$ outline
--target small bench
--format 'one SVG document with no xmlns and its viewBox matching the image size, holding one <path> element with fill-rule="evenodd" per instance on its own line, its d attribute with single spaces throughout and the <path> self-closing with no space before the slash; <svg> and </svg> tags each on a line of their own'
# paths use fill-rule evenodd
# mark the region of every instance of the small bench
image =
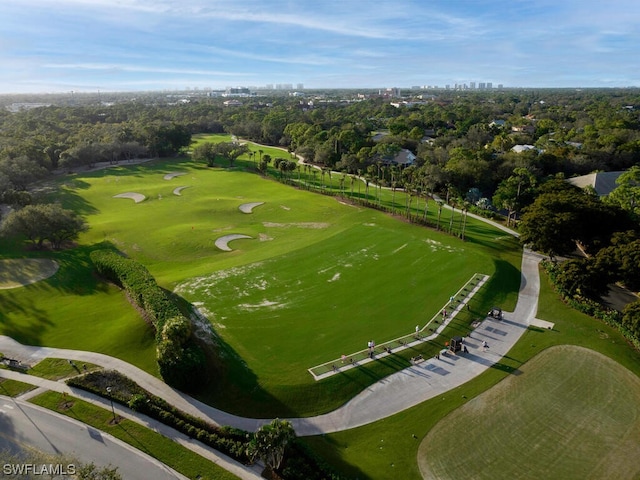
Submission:
<svg viewBox="0 0 640 480">
<path fill-rule="evenodd" d="M 422 354 L 416 356 L 411 358 L 411 363 L 416 364 L 421 362 L 424 361 L 424 358 Z"/>
</svg>

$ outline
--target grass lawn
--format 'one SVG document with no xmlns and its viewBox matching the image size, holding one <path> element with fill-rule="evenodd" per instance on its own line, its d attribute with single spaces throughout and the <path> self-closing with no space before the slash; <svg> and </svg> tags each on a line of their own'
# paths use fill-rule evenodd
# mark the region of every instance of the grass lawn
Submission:
<svg viewBox="0 0 640 480">
<path fill-rule="evenodd" d="M 37 387 L 30 384 L 10 379 L 0 378 L 0 394 L 5 395 L 12 397 L 16 397 L 33 389 Z"/>
<path fill-rule="evenodd" d="M 640 378 L 607 357 L 590 350 L 573 346 L 557 346 L 545 350 L 520 368 L 521 375 L 509 377 L 440 421 L 424 440 L 418 451 L 418 462 L 425 478 L 450 479 L 466 478 L 507 479 L 520 477 L 524 471 L 531 478 L 559 478 L 568 479 L 601 478 L 634 479 L 640 475 L 640 465 L 637 461 L 640 451 Z"/>
<path fill-rule="evenodd" d="M 58 392 L 46 392 L 31 399 L 30 402 L 70 417 L 110 434 L 115 437 L 151 456 L 189 478 L 197 478 L 213 480 L 229 480 L 238 478 L 215 464 L 173 441 L 153 431 L 127 419 L 123 419 L 116 424 L 112 424 L 112 412 L 98 407 L 84 401 L 68 396 L 64 398 Z M 61 408 L 65 402 L 73 401 L 71 408 Z"/>
<path fill-rule="evenodd" d="M 32 367 L 28 372 L 31 375 L 51 380 L 58 380 L 78 375 L 87 372 L 93 371 L 101 368 L 100 366 L 89 363 L 82 363 L 76 362 L 72 365 L 67 359 L 47 358 L 41 361 Z"/>
<path fill-rule="evenodd" d="M 229 360 L 220 388 L 202 395 L 202 399 L 232 412 L 260 416 L 307 415 L 335 408 L 372 382 L 404 365 L 382 363 L 316 384 L 306 369 L 346 353 L 361 350 L 371 338 L 379 343 L 412 332 L 416 324 L 425 323 L 475 273 L 489 274 L 493 278 L 471 306 L 481 313 L 494 303 L 513 306 L 519 281 L 520 252 L 515 240 L 479 222 L 468 221 L 467 243 L 447 234 L 409 224 L 376 211 L 342 203 L 335 198 L 295 189 L 242 170 L 249 160 L 239 161 L 236 169 L 208 168 L 183 159 L 173 159 L 137 165 L 123 166 L 61 178 L 59 197 L 64 206 L 85 214 L 92 228 L 79 239 L 88 251 L 106 240 L 145 265 L 165 288 L 173 290 L 198 307 L 215 327 L 219 347 Z M 231 253 L 214 247 L 217 237 L 239 233 L 252 238 L 230 242 Z M 113 196 L 125 192 L 140 193 L 147 198 L 141 203 Z M 240 204 L 265 201 L 250 214 L 239 211 Z M 114 344 L 112 331 L 101 336 L 120 357 L 123 352 Z M 175 196 L 175 187 L 188 186 Z M 166 174 L 183 173 L 167 180 Z M 424 348 L 436 350 L 436 344 Z"/>
<path fill-rule="evenodd" d="M 541 293 L 537 317 L 556 323 L 553 330 L 530 328 L 516 345 L 500 363 L 470 382 L 452 390 L 443 397 L 430 400 L 413 408 L 378 422 L 352 430 L 305 439 L 314 450 L 319 452 L 336 468 L 358 478 L 389 478 L 422 479 L 417 463 L 418 448 L 423 438 L 441 421 L 446 423 L 446 416 L 466 404 L 472 399 L 510 376 L 509 371 L 525 368 L 526 362 L 553 345 L 575 345 L 591 349 L 608 357 L 631 372 L 635 377 L 640 377 L 640 352 L 633 349 L 615 329 L 567 307 L 551 289 L 547 277 L 543 274 L 541 278 Z M 583 395 L 587 395 L 591 388 L 590 384 L 584 387 Z M 467 473 L 457 478 L 470 478 L 471 473 Z M 604 405 L 601 413 L 606 413 L 608 406 Z"/>
<path fill-rule="evenodd" d="M 52 258 L 61 266 L 56 274 L 44 280 L 19 288 L 0 291 L 0 334 L 10 336 L 22 343 L 26 344 L 94 351 L 121 358 L 153 374 L 157 374 L 154 334 L 118 289 L 97 279 L 92 272 L 89 258 L 90 246 L 79 246 L 73 249 L 57 252 L 28 252 L 34 256 Z M 16 245 L 11 245 L 1 254 L 8 258 L 22 256 L 26 253 Z"/>
</svg>

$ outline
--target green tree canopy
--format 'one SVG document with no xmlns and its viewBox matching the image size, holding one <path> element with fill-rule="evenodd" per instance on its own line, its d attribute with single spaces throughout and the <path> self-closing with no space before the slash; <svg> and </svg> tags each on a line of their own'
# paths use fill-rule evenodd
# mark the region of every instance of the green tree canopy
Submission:
<svg viewBox="0 0 640 480">
<path fill-rule="evenodd" d="M 274 419 L 271 423 L 263 426 L 257 431 L 247 447 L 250 458 L 254 459 L 258 458 L 262 459 L 267 466 L 276 471 L 281 465 L 287 445 L 296 437 L 295 432 L 290 422 L 285 420 Z"/>
<path fill-rule="evenodd" d="M 73 211 L 64 209 L 57 204 L 37 204 L 35 205 L 28 205 L 22 209 L 11 212 L 4 221 L 2 225 L 2 234 L 12 236 L 24 236 L 39 249 L 43 247 L 45 241 L 49 241 L 53 249 L 59 249 L 64 242 L 76 239 L 80 233 L 88 229 L 87 223 Z"/>
</svg>

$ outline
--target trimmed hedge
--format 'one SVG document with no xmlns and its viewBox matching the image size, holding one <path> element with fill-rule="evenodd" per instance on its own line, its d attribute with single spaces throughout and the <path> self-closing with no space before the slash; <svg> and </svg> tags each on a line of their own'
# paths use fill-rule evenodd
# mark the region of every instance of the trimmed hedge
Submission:
<svg viewBox="0 0 640 480">
<path fill-rule="evenodd" d="M 181 312 L 165 291 L 158 286 L 154 278 L 144 266 L 134 260 L 125 257 L 111 250 L 98 250 L 91 252 L 90 257 L 98 273 L 122 288 L 137 306 L 141 308 L 150 316 L 156 331 L 160 331 L 163 325 L 169 318 L 182 316 Z"/>
<path fill-rule="evenodd" d="M 154 278 L 143 265 L 112 250 L 103 249 L 91 252 L 90 257 L 98 273 L 122 288 L 138 308 L 142 309 L 156 330 L 156 356 L 161 376 L 169 384 L 182 390 L 193 391 L 201 388 L 207 383 L 205 354 L 196 343 L 192 334 L 191 323 L 182 313 L 167 292 L 158 286 Z"/>
<path fill-rule="evenodd" d="M 251 460 L 247 454 L 247 447 L 253 437 L 253 433 L 227 426 L 215 426 L 201 418 L 195 417 L 176 408 L 161 398 L 151 394 L 127 377 L 114 370 L 101 370 L 68 379 L 66 383 L 70 386 L 88 391 L 104 398 L 109 398 L 105 387 L 111 386 L 111 399 L 132 409 L 157 420 L 219 451 L 244 464 L 249 464 Z M 282 480 L 346 480 L 346 478 L 338 474 L 324 461 L 299 440 L 295 439 L 287 447 L 282 465 L 277 474 Z"/>
<path fill-rule="evenodd" d="M 244 464 L 249 464 L 249 458 L 246 453 L 247 442 L 250 437 L 249 433 L 241 430 L 228 427 L 218 427 L 175 408 L 160 397 L 152 395 L 127 377 L 116 371 L 96 371 L 67 380 L 68 385 L 83 389 L 105 398 L 110 398 L 106 391 L 107 386 L 111 387 L 111 399 L 161 422 L 192 438 L 196 439 Z"/>
</svg>

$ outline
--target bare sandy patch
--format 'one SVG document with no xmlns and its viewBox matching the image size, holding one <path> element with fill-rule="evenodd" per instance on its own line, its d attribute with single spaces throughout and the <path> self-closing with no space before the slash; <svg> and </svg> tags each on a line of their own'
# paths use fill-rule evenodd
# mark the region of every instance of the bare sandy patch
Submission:
<svg viewBox="0 0 640 480">
<path fill-rule="evenodd" d="M 215 242 L 215 246 L 221 250 L 226 251 L 234 251 L 228 245 L 231 241 L 239 239 L 250 239 L 253 238 L 247 235 L 239 234 L 231 234 L 218 238 Z"/>
<path fill-rule="evenodd" d="M 246 203 L 239 206 L 239 210 L 244 213 L 248 214 L 253 213 L 254 208 L 264 204 L 266 202 L 253 202 L 249 203 Z"/>
<path fill-rule="evenodd" d="M 285 228 L 292 227 L 312 229 L 322 229 L 327 228 L 331 225 L 329 223 L 321 222 L 308 222 L 286 223 L 263 222 L 263 226 L 267 227 L 278 228 Z"/>
<path fill-rule="evenodd" d="M 274 309 L 283 307 L 282 303 L 266 300 L 266 299 L 258 304 L 243 304 L 237 305 L 241 308 L 248 310 L 262 308 L 267 308 Z"/>
<path fill-rule="evenodd" d="M 179 186 L 181 187 L 177 187 L 173 190 L 173 194 L 179 196 L 181 196 L 181 191 L 186 188 L 189 188 L 186 186 Z"/>
<path fill-rule="evenodd" d="M 259 236 L 259 241 L 269 241 L 273 240 L 273 237 L 271 237 L 263 233 L 260 233 Z"/>
<path fill-rule="evenodd" d="M 184 172 L 174 172 L 164 175 L 164 180 L 170 180 L 176 177 L 186 175 L 186 173 Z"/>
<path fill-rule="evenodd" d="M 59 267 L 58 263 L 50 259 L 2 259 L 0 262 L 0 289 L 10 289 L 25 286 L 50 277 L 58 271 Z"/>
<path fill-rule="evenodd" d="M 142 194 L 134 192 L 127 192 L 119 194 L 113 196 L 113 198 L 122 198 L 133 199 L 135 203 L 139 203 L 145 200 L 146 196 Z"/>
</svg>

